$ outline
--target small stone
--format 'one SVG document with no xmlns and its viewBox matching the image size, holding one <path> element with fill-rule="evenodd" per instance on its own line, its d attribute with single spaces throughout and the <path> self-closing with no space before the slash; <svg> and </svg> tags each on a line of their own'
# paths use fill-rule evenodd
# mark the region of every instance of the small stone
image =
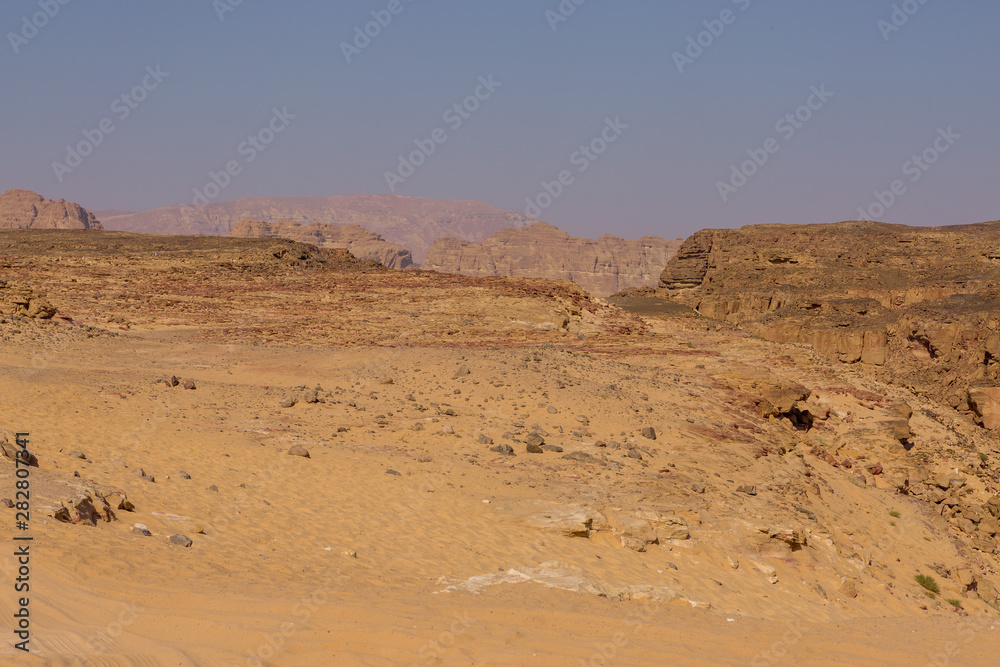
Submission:
<svg viewBox="0 0 1000 667">
<path fill-rule="evenodd" d="M 282 398 L 279 405 L 283 408 L 290 408 L 294 406 L 297 402 L 297 401 L 294 397 L 289 395 Z"/>
<path fill-rule="evenodd" d="M 144 536 L 148 537 L 153 535 L 152 534 L 147 527 L 143 524 L 137 522 L 132 529 L 131 533 L 137 535 Z"/>
<path fill-rule="evenodd" d="M 206 488 L 209 489 L 207 490 L 218 492 L 219 490 L 217 486 L 218 485 L 213 484 Z"/>
<path fill-rule="evenodd" d="M 541 446 L 545 444 L 543 437 L 538 433 L 533 431 L 525 437 L 524 442 L 530 446 L 534 446 L 539 448 L 539 451 L 534 453 L 541 453 Z"/>
<path fill-rule="evenodd" d="M 185 471 L 181 470 L 182 471 L 178 471 L 178 476 L 182 478 L 183 479 L 191 479 L 191 476 L 187 473 Z"/>
<path fill-rule="evenodd" d="M 560 453 L 564 451 L 563 447 L 556 445 L 546 444 L 541 447 L 543 451 L 553 452 L 556 453 Z"/>
<path fill-rule="evenodd" d="M 512 447 L 508 444 L 500 444 L 490 448 L 490 451 L 502 454 L 508 456 L 515 456 L 515 453 Z"/>
<path fill-rule="evenodd" d="M 453 377 L 453 380 L 463 376 L 467 375 L 471 372 L 469 368 L 466 364 L 462 364 L 457 371 Z"/>
<path fill-rule="evenodd" d="M 589 426 L 589 419 L 587 416 L 583 415 L 580 415 L 576 416 L 576 421 L 580 423 L 581 425 L 585 426 Z"/>
<path fill-rule="evenodd" d="M 348 432 L 348 428 L 342 426 L 337 428 L 337 433 L 343 433 Z M 416 429 L 414 430 L 418 430 L 420 429 Z"/>
<path fill-rule="evenodd" d="M 385 471 L 387 475 L 388 474 L 397 476 L 401 476 L 401 473 L 395 470 L 391 469 L 388 469 Z"/>
<path fill-rule="evenodd" d="M 14 503 L 11 499 L 7 498 L 2 498 L 4 499 L 0 499 L 0 504 L 2 504 L 8 508 L 14 508 L 15 504 Z"/>
<path fill-rule="evenodd" d="M 379 380 L 379 384 L 386 385 L 390 385 L 394 384 L 394 378 L 390 377 L 384 377 Z"/>
<path fill-rule="evenodd" d="M 183 383 L 183 388 L 187 390 L 192 390 L 196 389 L 196 385 L 193 381 L 189 380 L 188 380 Z"/>
<path fill-rule="evenodd" d="M 139 467 L 134 469 L 133 472 L 136 476 L 143 477 L 145 476 L 145 472 L 144 472 L 143 468 Z"/>
<path fill-rule="evenodd" d="M 455 433 L 454 428 L 452 425 L 444 425 L 441 429 L 441 433 L 446 435 L 450 435 Z"/>
<path fill-rule="evenodd" d="M 86 460 L 86 456 L 81 452 L 77 450 L 73 450 L 68 453 L 69 456 L 75 458 L 83 460 Z"/>
<path fill-rule="evenodd" d="M 670 568 L 674 570 L 678 570 L 678 568 L 675 564 L 671 562 L 667 562 L 665 565 Z"/>
<path fill-rule="evenodd" d="M 702 494 L 706 492 L 706 488 L 704 484 L 698 483 L 692 483 L 691 489 L 696 493 Z"/>
<path fill-rule="evenodd" d="M 757 495 L 756 486 L 754 485 L 741 485 L 736 488 L 736 493 L 742 493 L 753 496 Z"/>
<path fill-rule="evenodd" d="M 549 414 L 556 414 L 558 413 L 558 409 L 554 406 L 552 405 L 548 405 L 546 409 Z"/>
<path fill-rule="evenodd" d="M 540 454 L 544 451 L 540 445 L 530 443 L 526 445 L 526 451 L 529 453 Z"/>
<path fill-rule="evenodd" d="M 174 387 L 178 386 L 179 382 L 179 380 L 176 376 L 172 376 L 169 381 L 169 385 L 173 387 Z"/>
<path fill-rule="evenodd" d="M 641 453 L 638 449 L 630 449 L 627 454 L 628 457 L 633 459 L 642 460 L 643 457 Z"/>
<path fill-rule="evenodd" d="M 424 424 L 420 422 L 417 422 L 411 426 L 411 430 L 416 431 L 420 431 L 424 430 Z"/>
<path fill-rule="evenodd" d="M 174 544 L 179 546 L 186 547 L 192 547 L 193 542 L 190 538 L 184 535 L 180 534 L 176 534 L 169 537 L 169 541 Z"/>
<path fill-rule="evenodd" d="M 492 445 L 493 441 L 492 437 L 487 436 L 481 432 L 478 436 L 478 444 Z"/>
<path fill-rule="evenodd" d="M 314 389 L 308 391 L 304 394 L 303 401 L 309 404 L 314 404 L 319 402 L 318 392 Z"/>
<path fill-rule="evenodd" d="M 306 458 L 310 458 L 309 452 L 303 446 L 299 445 L 294 445 L 286 452 L 290 455 Z"/>
<path fill-rule="evenodd" d="M 641 435 L 646 438 L 652 440 L 656 440 L 657 436 L 654 428 L 652 427 L 642 427 Z"/>
<path fill-rule="evenodd" d="M 582 451 L 574 451 L 563 456 L 564 459 L 588 463 L 602 463 L 600 460 Z"/>
</svg>

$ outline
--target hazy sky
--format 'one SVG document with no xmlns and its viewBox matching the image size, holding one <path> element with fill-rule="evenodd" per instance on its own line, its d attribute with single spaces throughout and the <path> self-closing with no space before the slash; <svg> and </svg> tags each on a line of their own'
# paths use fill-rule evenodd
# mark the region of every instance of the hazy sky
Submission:
<svg viewBox="0 0 1000 667">
<path fill-rule="evenodd" d="M 1000 219 L 997 186 L 1000 3 L 993 0 L 717 0 L 698 2 L 635 0 L 385 0 L 268 2 L 263 0 L 5 0 L 0 6 L 1 189 L 21 187 L 95 208 L 143 209 L 191 202 L 196 188 L 214 201 L 243 197 L 381 193 L 477 200 L 523 212 L 534 199 L 544 219 L 577 235 L 680 236 L 701 228 L 761 223 L 830 222 L 861 217 L 913 224 L 955 224 Z"/>
</svg>

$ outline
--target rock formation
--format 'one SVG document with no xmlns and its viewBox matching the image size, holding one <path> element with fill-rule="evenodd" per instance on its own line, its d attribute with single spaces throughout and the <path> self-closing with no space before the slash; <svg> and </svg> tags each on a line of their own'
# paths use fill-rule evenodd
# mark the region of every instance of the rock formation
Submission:
<svg viewBox="0 0 1000 667">
<path fill-rule="evenodd" d="M 0 229 L 104 229 L 94 214 L 76 204 L 61 199 L 57 201 L 47 199 L 38 194 L 28 190 L 10 189 L 0 196 Z"/>
<path fill-rule="evenodd" d="M 606 296 L 627 288 L 654 284 L 661 270 L 681 243 L 651 236 L 628 240 L 605 234 L 595 240 L 571 237 L 568 233 L 544 222 L 540 222 L 526 228 L 502 230 L 480 243 L 471 243 L 448 237 L 438 239 L 428 253 L 422 269 L 476 276 L 532 277 L 572 281 L 596 296 Z"/>
<path fill-rule="evenodd" d="M 348 196 L 280 198 L 259 197 L 212 203 L 201 206 L 168 206 L 144 212 L 112 211 L 98 212 L 108 229 L 134 232 L 168 234 L 203 234 L 226 235 L 237 222 L 247 218 L 269 222 L 288 220 L 306 223 L 353 224 L 360 226 L 410 250 L 416 263 L 422 263 L 427 251 L 436 239 L 446 235 L 472 242 L 480 241 L 502 229 L 522 227 L 535 220 L 517 212 L 502 210 L 481 202 L 453 200 L 440 200 L 392 195 L 354 195 Z"/>
<path fill-rule="evenodd" d="M 847 222 L 825 225 L 761 225 L 732 230 L 704 230 L 687 239 L 661 274 L 660 293 L 709 317 L 730 322 L 772 341 L 810 344 L 829 359 L 845 363 L 859 363 L 874 370 L 880 378 L 945 401 L 990 429 L 1000 426 L 1000 362 L 1000 222 L 948 227 L 921 228 L 870 222 Z"/>
<path fill-rule="evenodd" d="M 289 220 L 284 220 L 273 223 L 257 220 L 245 219 L 235 224 L 228 234 L 233 237 L 246 238 L 284 238 L 325 248 L 333 248 L 346 249 L 357 258 L 375 261 L 390 268 L 404 269 L 413 265 L 410 251 L 396 244 L 387 242 L 379 235 L 356 225 L 339 225 L 315 223 L 305 225 Z"/>
</svg>

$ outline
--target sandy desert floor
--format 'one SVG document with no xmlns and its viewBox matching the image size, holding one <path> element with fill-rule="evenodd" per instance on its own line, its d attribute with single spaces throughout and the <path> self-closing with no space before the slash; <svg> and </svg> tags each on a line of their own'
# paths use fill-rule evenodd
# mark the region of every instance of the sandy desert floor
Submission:
<svg viewBox="0 0 1000 667">
<path fill-rule="evenodd" d="M 72 235 L 0 238 L 7 279 L 46 293 L 61 317 L 43 321 L 7 316 L 0 325 L 0 392 L 5 432 L 27 431 L 39 466 L 31 468 L 31 654 L 15 651 L 13 634 L 0 647 L 1 664 L 118 665 L 993 665 L 1000 645 L 1000 617 L 981 595 L 999 580 L 996 556 L 973 550 L 932 504 L 896 492 L 891 473 L 916 467 L 963 475 L 971 496 L 995 495 L 995 475 L 977 454 L 1000 458 L 1000 449 L 977 427 L 929 402 L 821 360 L 807 348 L 758 341 L 731 328 L 687 317 L 640 317 L 589 298 L 567 284 L 376 270 L 290 244 L 195 239 L 189 245 L 110 234 L 89 249 Z M 807 430 L 754 409 L 762 391 L 803 386 L 818 417 Z M 912 406 L 913 449 L 905 450 L 892 437 L 894 407 L 901 400 Z M 5 580 L 0 615 L 13 618 L 14 547 L 0 561 Z M 0 497 L 13 497 L 14 464 L 1 459 Z M 0 539 L 14 545 L 14 511 L 0 507 Z M 936 576 L 941 594 L 930 597 L 913 579 L 917 572 Z M 858 465 L 830 465 L 824 450 Z M 174 534 L 191 539 L 188 547 L 169 541 Z"/>
</svg>

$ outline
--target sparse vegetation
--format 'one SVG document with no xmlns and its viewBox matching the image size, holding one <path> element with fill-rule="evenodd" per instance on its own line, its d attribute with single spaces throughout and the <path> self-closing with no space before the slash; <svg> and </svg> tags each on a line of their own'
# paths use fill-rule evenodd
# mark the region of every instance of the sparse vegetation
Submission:
<svg viewBox="0 0 1000 667">
<path fill-rule="evenodd" d="M 901 515 L 900 511 L 892 510 L 889 512 L 890 516 L 891 516 L 895 518 L 899 518 Z M 894 522 L 893 525 L 895 525 Z"/>
<path fill-rule="evenodd" d="M 961 603 L 958 599 L 948 598 L 950 599 L 945 599 L 946 602 L 950 604 L 957 609 L 961 609 L 963 608 Z"/>
<path fill-rule="evenodd" d="M 918 574 L 914 577 L 916 582 L 924 588 L 928 592 L 935 594 L 940 594 L 940 587 L 934 578 L 928 575 Z"/>
<path fill-rule="evenodd" d="M 979 457 L 980 459 L 984 464 L 988 462 L 988 456 L 984 453 L 979 453 Z"/>
<path fill-rule="evenodd" d="M 895 521 L 891 521 L 890 524 L 891 526 L 895 527 L 897 525 Z"/>
</svg>

